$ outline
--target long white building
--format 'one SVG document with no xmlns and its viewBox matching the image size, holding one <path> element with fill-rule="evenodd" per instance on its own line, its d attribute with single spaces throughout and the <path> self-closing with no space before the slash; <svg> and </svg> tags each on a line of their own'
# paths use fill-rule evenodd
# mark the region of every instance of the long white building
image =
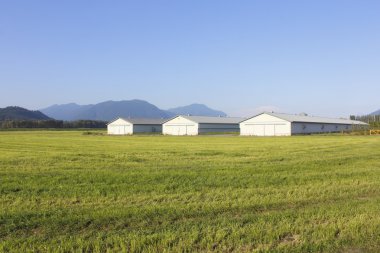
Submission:
<svg viewBox="0 0 380 253">
<path fill-rule="evenodd" d="M 107 124 L 107 128 L 108 134 L 113 135 L 130 135 L 136 133 L 156 133 L 154 132 L 161 133 L 162 131 L 162 123 L 166 120 L 162 119 L 137 119 L 129 118 L 127 119 L 123 118 L 119 118 L 114 120 Z"/>
<path fill-rule="evenodd" d="M 368 127 L 368 124 L 363 122 L 345 119 L 338 119 L 318 117 L 303 115 L 296 115 L 277 113 L 265 112 L 245 120 L 240 123 L 240 134 L 247 136 L 288 136 L 296 134 L 325 133 L 350 130 L 354 127 Z"/>
<path fill-rule="evenodd" d="M 177 116 L 163 123 L 163 135 L 196 135 L 204 133 L 219 132 L 239 132 L 239 124 L 244 118 L 219 117 L 193 116 Z"/>
</svg>

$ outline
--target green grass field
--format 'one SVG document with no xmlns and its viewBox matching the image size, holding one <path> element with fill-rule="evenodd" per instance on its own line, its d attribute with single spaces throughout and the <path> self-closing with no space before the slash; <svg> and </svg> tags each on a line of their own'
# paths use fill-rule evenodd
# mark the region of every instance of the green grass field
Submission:
<svg viewBox="0 0 380 253">
<path fill-rule="evenodd" d="M 161 136 L 128 136 L 124 137 L 85 135 L 80 131 L 0 131 L 0 252 L 210 252 L 380 252 L 380 136 L 305 136 L 262 138 L 230 136 L 169 137 Z"/>
</svg>

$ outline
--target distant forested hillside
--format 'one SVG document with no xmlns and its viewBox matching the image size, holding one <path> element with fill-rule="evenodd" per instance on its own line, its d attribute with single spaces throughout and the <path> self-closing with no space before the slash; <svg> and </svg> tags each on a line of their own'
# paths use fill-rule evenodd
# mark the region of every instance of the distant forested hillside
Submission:
<svg viewBox="0 0 380 253">
<path fill-rule="evenodd" d="M 50 118 L 44 114 L 39 111 L 34 111 L 28 110 L 24 108 L 16 106 L 11 106 L 4 108 L 0 108 L 0 121 L 11 120 L 48 120 L 52 119 Z"/>
</svg>

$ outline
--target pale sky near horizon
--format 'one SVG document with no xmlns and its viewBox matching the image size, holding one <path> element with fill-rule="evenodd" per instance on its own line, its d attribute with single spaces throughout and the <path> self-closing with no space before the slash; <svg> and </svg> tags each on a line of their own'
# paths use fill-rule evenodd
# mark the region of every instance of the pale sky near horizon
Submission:
<svg viewBox="0 0 380 253">
<path fill-rule="evenodd" d="M 380 109 L 380 0 L 329 0 L 307 1 L 302 0 L 234 1 L 211 0 L 177 1 L 120 1 L 78 0 L 56 1 L 38 0 L 32 1 L 0 0 L 0 107 L 16 105 L 32 109 L 40 109 L 51 105 L 68 103 L 91 104 L 109 100 L 143 99 L 163 109 L 195 103 L 203 103 L 213 108 L 222 110 L 232 116 L 248 116 L 263 110 L 293 113 L 306 112 L 312 115 L 329 116 L 347 116 L 351 114 L 365 114 Z"/>
</svg>

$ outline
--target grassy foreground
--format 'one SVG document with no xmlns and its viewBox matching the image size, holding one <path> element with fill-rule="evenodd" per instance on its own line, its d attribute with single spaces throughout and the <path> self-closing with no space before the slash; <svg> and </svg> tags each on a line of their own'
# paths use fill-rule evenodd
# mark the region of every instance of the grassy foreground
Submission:
<svg viewBox="0 0 380 253">
<path fill-rule="evenodd" d="M 0 252 L 171 252 L 215 251 L 222 252 L 380 252 L 380 136 L 307 136 L 266 138 L 215 136 L 186 137 L 138 136 L 121 137 L 84 135 L 79 131 L 29 131 L 11 132 L 1 131 L 0 136 Z"/>
</svg>

